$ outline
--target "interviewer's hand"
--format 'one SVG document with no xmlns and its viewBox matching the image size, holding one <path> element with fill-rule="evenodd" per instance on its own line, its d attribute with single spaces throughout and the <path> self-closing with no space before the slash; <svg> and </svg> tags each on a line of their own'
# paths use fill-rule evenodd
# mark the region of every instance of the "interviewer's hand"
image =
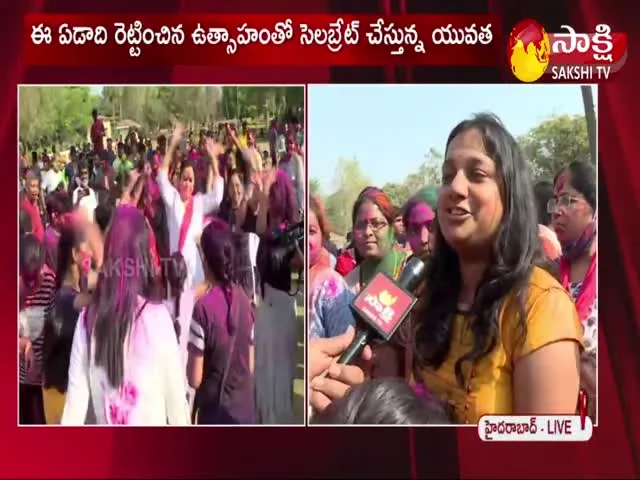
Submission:
<svg viewBox="0 0 640 480">
<path fill-rule="evenodd" d="M 340 365 L 336 363 L 337 359 L 347 348 L 355 337 L 355 331 L 352 326 L 344 334 L 336 337 L 315 339 L 309 343 L 309 369 L 310 391 L 310 403 L 315 411 L 322 411 L 334 400 L 342 397 L 351 386 L 365 382 L 367 368 L 372 356 L 371 348 L 367 346 L 363 351 L 361 365 Z M 322 375 L 328 370 L 327 376 Z"/>
</svg>

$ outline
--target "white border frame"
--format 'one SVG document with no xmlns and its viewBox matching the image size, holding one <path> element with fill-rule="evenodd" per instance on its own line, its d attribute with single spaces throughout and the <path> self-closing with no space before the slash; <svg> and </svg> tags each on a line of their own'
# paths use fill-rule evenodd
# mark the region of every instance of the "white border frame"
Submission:
<svg viewBox="0 0 640 480">
<path fill-rule="evenodd" d="M 311 406 L 307 403 L 307 421 L 309 426 L 315 428 L 412 428 L 416 427 L 421 428 L 478 428 L 478 424 L 444 424 L 422 425 L 331 425 L 311 424 L 309 421 L 311 417 Z M 598 83 L 566 84 L 558 84 L 558 85 L 588 86 L 592 87 L 596 117 L 596 185 L 599 185 L 599 112 L 599 87 Z M 600 366 L 599 347 L 596 351 L 597 370 L 596 375 L 596 420 L 593 427 L 598 427 L 600 406 L 599 397 L 599 382 Z M 519 85 L 519 88 L 534 88 L 541 85 L 550 86 L 550 84 L 532 84 L 462 84 L 468 88 L 493 86 L 497 87 L 514 87 Z M 416 84 L 385 84 L 375 84 L 376 87 L 389 88 L 402 88 L 406 86 L 416 87 Z M 422 88 L 443 87 L 460 87 L 460 84 L 422 84 Z M 307 153 L 310 149 L 309 134 L 312 130 L 307 120 L 305 125 Z M 370 88 L 371 84 L 343 84 L 339 88 L 357 88 L 364 85 Z M 326 84 L 307 84 L 305 105 L 309 105 L 308 99 L 309 89 L 315 86 L 326 86 Z M 596 298 L 598 298 L 600 274 L 598 267 L 596 279 Z M 307 155 L 307 189 L 309 181 L 309 156 Z M 598 314 L 598 343 L 600 343 L 600 319 Z M 306 366 L 308 371 L 309 360 L 307 348 Z M 597 203 L 599 206 L 599 188 L 597 188 Z M 599 249 L 599 240 L 596 234 L 596 244 Z M 310 339 L 306 338 L 307 344 Z"/>
<path fill-rule="evenodd" d="M 172 425 L 150 426 L 124 426 L 124 428 L 163 428 L 167 427 L 184 428 L 234 428 L 238 427 L 259 428 L 271 427 L 276 428 L 302 428 L 307 426 L 307 417 L 306 412 L 308 403 L 307 370 L 308 353 L 307 348 L 307 288 L 308 284 L 307 277 L 308 270 L 307 265 L 307 255 L 305 255 L 305 267 L 303 273 L 304 279 L 303 320 L 304 324 L 303 333 L 303 357 L 305 361 L 303 371 L 303 390 L 302 423 L 288 424 L 263 424 L 221 425 L 196 425 L 182 426 Z M 300 87 L 304 89 L 304 102 L 305 160 L 308 143 L 307 117 L 308 113 L 307 97 L 308 93 L 307 84 L 250 84 L 228 85 L 200 84 L 103 84 L 102 87 L 191 87 L 201 86 L 238 87 Z M 20 136 L 20 88 L 25 87 L 93 87 L 98 85 L 92 84 L 69 84 L 18 84 L 16 89 L 17 105 L 16 139 L 19 153 L 20 144 L 19 140 Z M 19 420 L 19 361 L 16 361 L 16 427 L 21 428 L 79 428 L 60 425 L 20 425 Z M 120 426 L 108 425 L 96 425 L 86 424 L 81 427 L 94 427 L 111 428 Z M 308 195 L 308 169 L 305 162 L 305 187 Z M 16 231 L 19 232 L 19 208 L 16 209 Z M 19 255 L 17 255 L 15 268 L 19 279 Z M 19 306 L 19 285 L 16 292 L 16 306 Z M 19 338 L 19 326 L 16 322 L 16 338 Z M 19 235 L 17 235 L 16 251 L 19 252 Z M 18 187 L 17 196 L 17 205 L 19 206 L 20 192 Z M 305 233 L 307 228 L 307 218 L 305 205 Z M 21 173 L 18 168 L 18 178 Z M 293 397 L 296 393 L 292 392 Z"/>
</svg>

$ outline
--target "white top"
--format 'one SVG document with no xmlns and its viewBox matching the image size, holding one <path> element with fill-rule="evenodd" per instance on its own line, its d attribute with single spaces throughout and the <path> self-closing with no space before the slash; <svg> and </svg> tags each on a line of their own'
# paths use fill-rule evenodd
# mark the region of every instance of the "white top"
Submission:
<svg viewBox="0 0 640 480">
<path fill-rule="evenodd" d="M 178 340 L 185 370 L 186 370 L 188 356 L 187 347 L 194 305 L 195 303 L 195 297 L 192 289 L 186 289 L 180 296 L 179 314 L 177 320 L 180 327 L 180 337 Z M 173 321 L 175 321 L 175 296 L 172 295 L 169 299 L 165 300 L 164 303 L 168 310 Z"/>
<path fill-rule="evenodd" d="M 55 171 L 51 168 L 42 174 L 41 184 L 42 188 L 46 193 L 50 193 L 56 190 L 56 189 L 63 181 L 64 177 L 62 171 Z"/>
<path fill-rule="evenodd" d="M 78 208 L 82 209 L 85 211 L 90 222 L 93 223 L 94 219 L 94 212 L 98 205 L 97 195 L 93 189 L 89 187 L 89 194 L 83 197 L 78 204 Z M 72 197 L 72 201 L 74 206 L 76 205 L 79 193 L 82 188 L 78 186 L 73 192 Z"/>
<path fill-rule="evenodd" d="M 204 281 L 204 272 L 197 244 L 203 228 L 204 216 L 217 209 L 221 203 L 224 190 L 224 179 L 219 175 L 215 181 L 213 192 L 206 194 L 196 194 L 193 198 L 193 214 L 182 252 L 188 270 L 188 274 L 185 286 L 185 290 Z M 157 178 L 160 192 L 165 205 L 168 225 L 170 251 L 175 252 L 178 248 L 181 224 L 185 213 L 185 205 L 175 187 L 171 184 L 166 171 L 159 171 Z"/>
<path fill-rule="evenodd" d="M 158 425 L 190 425 L 190 418 L 185 386 L 186 377 L 171 317 L 163 304 L 147 303 L 142 312 L 134 322 L 125 342 L 124 382 L 120 388 L 114 389 L 109 383 L 105 369 L 94 364 L 93 351 L 89 351 L 84 310 L 81 314 L 75 330 L 70 361 L 68 390 L 61 425 L 84 425 L 90 398 L 97 424 L 151 426 Z"/>
</svg>

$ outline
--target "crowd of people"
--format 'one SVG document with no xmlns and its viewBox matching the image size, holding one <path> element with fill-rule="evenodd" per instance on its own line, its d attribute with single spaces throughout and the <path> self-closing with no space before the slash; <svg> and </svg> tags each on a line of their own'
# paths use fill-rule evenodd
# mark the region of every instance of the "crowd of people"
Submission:
<svg viewBox="0 0 640 480">
<path fill-rule="evenodd" d="M 421 189 L 404 205 L 395 207 L 382 189 L 371 186 L 362 191 L 352 208 L 352 227 L 346 248 L 339 250 L 329 240 L 331 229 L 320 199 L 311 197 L 309 208 L 309 378 L 310 422 L 318 423 L 476 424 L 482 415 L 574 414 L 578 411 L 581 388 L 588 394 L 588 414 L 595 419 L 597 328 L 597 246 L 596 237 L 597 189 L 595 168 L 584 159 L 577 159 L 556 173 L 553 182 L 532 183 L 528 162 L 516 140 L 497 117 L 482 113 L 458 124 L 448 136 L 440 186 Z M 348 307 L 362 287 L 381 271 L 397 279 L 409 257 L 418 255 L 427 265 L 425 278 L 414 293 L 419 302 L 389 342 L 372 341 L 352 366 L 335 362 L 355 337 L 354 328 L 363 328 Z"/>
<path fill-rule="evenodd" d="M 43 151 L 21 156 L 19 219 L 19 424 L 128 424 L 132 425 L 193 424 L 294 424 L 293 386 L 296 370 L 296 290 L 301 287 L 304 251 L 305 166 L 303 124 L 293 115 L 273 121 L 267 135 L 268 150 L 259 151 L 255 132 L 246 125 L 220 124 L 219 129 L 189 132 L 178 123 L 169 138 L 160 134 L 155 142 L 133 129 L 122 139 L 107 139 L 103 120 L 94 109 L 90 129 L 91 144 L 70 147 L 67 162 L 59 154 Z"/>
</svg>

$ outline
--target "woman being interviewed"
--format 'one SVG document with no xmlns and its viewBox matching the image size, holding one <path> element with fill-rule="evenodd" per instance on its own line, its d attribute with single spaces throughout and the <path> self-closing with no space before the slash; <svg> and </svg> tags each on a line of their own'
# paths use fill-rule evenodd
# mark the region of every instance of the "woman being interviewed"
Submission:
<svg viewBox="0 0 640 480">
<path fill-rule="evenodd" d="M 395 278 L 399 276 L 407 258 L 407 251 L 394 249 L 395 239 L 392 224 L 395 218 L 395 209 L 386 193 L 375 187 L 367 187 L 360 194 L 354 204 L 352 213 L 353 225 L 353 234 L 355 249 L 364 259 L 346 277 L 347 286 L 353 293 L 357 293 L 363 287 L 378 273 L 385 273 Z M 410 322 L 404 322 L 403 326 L 394 335 L 389 343 L 381 343 L 374 346 L 374 360 L 371 373 L 372 377 L 385 377 L 389 376 L 406 377 L 409 373 L 409 356 L 407 350 Z"/>
<path fill-rule="evenodd" d="M 533 266 L 539 247 L 538 233 L 532 189 L 525 159 L 516 141 L 497 118 L 483 114 L 457 124 L 448 138 L 443 173 L 443 184 L 438 198 L 435 248 L 427 272 L 426 287 L 414 316 L 416 322 L 414 371 L 417 382 L 423 384 L 430 392 L 450 405 L 452 420 L 457 423 L 476 423 L 484 414 L 574 414 L 578 400 L 581 330 L 576 309 L 569 295 L 555 279 L 543 269 Z M 325 407 L 337 390 L 335 382 L 348 383 L 361 382 L 363 377 L 350 365 L 330 374 L 334 381 L 317 382 L 311 400 L 316 409 Z"/>
<path fill-rule="evenodd" d="M 581 348 L 581 331 L 575 307 L 569 295 L 555 279 L 543 269 L 533 266 L 539 247 L 536 213 L 527 163 L 515 139 L 495 116 L 480 114 L 455 126 L 448 139 L 437 211 L 436 246 L 427 276 L 427 285 L 417 317 L 415 375 L 429 390 L 450 404 L 454 420 L 459 423 L 476 423 L 483 414 L 574 414 L 577 403 L 579 386 L 579 352 Z"/>
</svg>

